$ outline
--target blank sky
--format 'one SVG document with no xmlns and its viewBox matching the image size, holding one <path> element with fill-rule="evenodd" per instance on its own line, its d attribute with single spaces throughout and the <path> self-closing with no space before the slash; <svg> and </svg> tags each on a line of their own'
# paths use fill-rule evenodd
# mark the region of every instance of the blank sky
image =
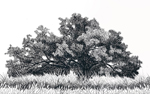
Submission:
<svg viewBox="0 0 150 94">
<path fill-rule="evenodd" d="M 80 13 L 83 17 L 87 17 L 90 19 L 95 18 L 99 23 L 101 28 L 104 28 L 107 32 L 110 28 L 116 31 L 120 31 L 124 39 L 123 42 L 125 42 L 128 46 L 128 51 L 131 51 L 132 55 L 137 55 L 142 62 L 143 60 L 142 69 L 140 69 L 140 74 L 143 75 L 150 75 L 149 63 L 150 63 L 149 55 L 150 51 L 150 36 L 150 1 L 148 0 L 50 0 L 14 0 L 1 0 L 0 3 L 0 27 L 1 35 L 0 40 L 1 44 L 0 49 L 0 55 L 1 59 L 0 68 L 0 74 L 3 74 L 7 72 L 7 69 L 5 68 L 6 60 L 7 60 L 11 59 L 3 53 L 7 52 L 7 50 L 10 44 L 12 44 L 12 46 L 17 46 L 21 47 L 22 45 L 23 38 L 28 34 L 35 36 L 34 32 L 39 25 L 43 25 L 51 30 L 49 31 L 52 32 L 57 35 L 60 35 L 58 30 L 60 21 L 59 22 L 58 17 L 63 17 L 61 18 L 70 17 L 74 13 Z"/>
</svg>

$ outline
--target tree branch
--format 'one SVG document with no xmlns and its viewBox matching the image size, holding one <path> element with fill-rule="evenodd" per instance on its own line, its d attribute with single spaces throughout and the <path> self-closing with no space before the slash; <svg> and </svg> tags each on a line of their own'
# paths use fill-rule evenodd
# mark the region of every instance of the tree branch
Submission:
<svg viewBox="0 0 150 94">
<path fill-rule="evenodd" d="M 48 60 L 50 61 L 50 60 L 45 51 L 42 51 Z"/>
<path fill-rule="evenodd" d="M 93 69 L 95 67 L 101 65 L 107 66 L 105 65 L 107 65 L 112 69 L 114 70 L 112 71 L 118 72 L 116 73 L 120 73 L 114 69 L 111 65 L 107 63 L 101 62 L 102 63 L 98 63 L 92 64 L 89 68 L 89 70 Z M 103 66 L 102 66 L 102 67 L 103 67 Z"/>
<path fill-rule="evenodd" d="M 56 62 L 56 61 L 53 61 L 49 59 L 48 55 L 46 54 L 46 52 L 40 49 L 43 53 L 45 55 L 48 61 L 46 62 L 45 61 L 42 61 L 48 64 L 49 64 L 49 62 L 53 62 L 54 63 L 55 62 L 55 63 L 61 62 L 63 65 L 68 66 L 67 64 L 66 64 L 60 60 Z M 56 65 L 56 64 L 53 64 L 53 65 Z M 39 49 L 39 48 L 38 48 Z M 52 64 L 51 64 L 52 65 Z M 58 65 L 58 64 L 57 65 Z"/>
<path fill-rule="evenodd" d="M 76 60 L 70 59 L 69 62 L 73 61 L 75 65 L 76 64 L 77 64 L 81 66 L 82 67 L 84 66 L 78 62 L 74 61 Z"/>
<path fill-rule="evenodd" d="M 30 70 L 30 68 L 34 67 L 34 66 L 39 64 L 43 62 L 44 62 L 51 66 L 55 66 L 61 68 L 65 68 L 67 67 L 62 65 L 56 64 L 49 64 L 49 62 L 44 60 L 45 61 L 35 62 L 37 63 L 32 63 L 32 65 L 28 66 L 26 67 L 28 67 L 27 70 Z M 50 62 L 54 62 L 56 61 L 52 61 Z"/>
<path fill-rule="evenodd" d="M 113 68 L 113 71 L 117 72 L 118 74 L 119 72 L 115 70 L 111 65 L 107 63 L 106 65 L 108 65 L 112 70 Z"/>
<path fill-rule="evenodd" d="M 94 63 L 96 64 L 92 64 L 88 69 L 90 70 L 97 66 L 102 65 L 102 63 Z"/>
</svg>

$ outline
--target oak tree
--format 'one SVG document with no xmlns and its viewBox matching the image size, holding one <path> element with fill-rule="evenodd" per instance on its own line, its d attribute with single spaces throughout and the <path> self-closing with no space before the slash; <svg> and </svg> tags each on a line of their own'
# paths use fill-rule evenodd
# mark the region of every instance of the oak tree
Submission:
<svg viewBox="0 0 150 94">
<path fill-rule="evenodd" d="M 90 20 L 86 17 L 83 17 L 79 14 L 74 14 L 69 18 L 58 18 L 61 22 L 60 25 L 59 30 L 62 36 L 59 37 L 50 32 L 46 27 L 39 26 L 35 32 L 37 36 L 33 39 L 31 35 L 28 35 L 23 41 L 23 48 L 9 46 L 7 54 L 14 57 L 14 60 L 8 60 L 6 66 L 8 68 L 8 72 L 9 76 L 14 76 L 12 77 L 19 76 L 29 74 L 39 75 L 43 75 L 45 73 L 54 73 L 58 75 L 61 74 L 68 74 L 71 70 L 75 72 L 79 77 L 89 78 L 95 75 L 105 75 L 105 71 L 109 72 L 112 77 L 118 75 L 123 78 L 124 76 L 134 78 L 138 74 L 138 70 L 141 66 L 141 62 L 138 58 L 138 56 L 130 56 L 132 52 L 126 50 L 128 46 L 122 42 L 123 38 L 120 34 L 122 33 L 112 30 L 106 31 L 100 27 L 98 22 L 94 19 Z"/>
</svg>

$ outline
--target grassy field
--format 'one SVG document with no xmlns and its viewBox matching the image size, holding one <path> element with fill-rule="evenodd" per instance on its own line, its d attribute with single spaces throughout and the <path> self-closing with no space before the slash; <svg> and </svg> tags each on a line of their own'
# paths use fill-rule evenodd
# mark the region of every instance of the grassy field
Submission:
<svg viewBox="0 0 150 94">
<path fill-rule="evenodd" d="M 14 78 L 10 78 L 6 75 L 5 77 L 4 75 L 0 77 L 0 94 L 150 94 L 150 77 L 146 77 L 138 76 L 134 79 L 127 78 L 113 77 L 107 77 L 101 76 L 103 77 L 96 76 L 92 78 L 87 81 L 80 81 L 76 79 L 76 75 L 72 73 L 66 76 L 59 76 L 47 74 L 44 76 L 33 76 L 33 75 L 21 77 Z"/>
<path fill-rule="evenodd" d="M 33 88 L 28 90 L 23 90 L 25 91 L 21 90 L 21 91 L 15 88 L 1 88 L 0 90 L 0 94 L 150 94 L 150 90 L 148 88 L 140 89 L 139 88 L 131 89 L 122 90 L 116 89 L 110 90 L 112 89 L 108 90 L 110 89 L 98 89 L 100 90 L 92 89 L 83 89 L 85 90 L 79 89 L 72 90 L 68 89 L 64 90 L 60 89 L 51 89 L 39 88 L 41 89 L 37 88 Z"/>
</svg>

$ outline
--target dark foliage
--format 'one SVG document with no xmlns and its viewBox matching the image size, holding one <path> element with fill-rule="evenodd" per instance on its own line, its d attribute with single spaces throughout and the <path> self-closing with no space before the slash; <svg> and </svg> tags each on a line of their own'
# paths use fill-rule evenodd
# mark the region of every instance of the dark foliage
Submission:
<svg viewBox="0 0 150 94">
<path fill-rule="evenodd" d="M 7 54 L 14 57 L 14 60 L 7 61 L 6 67 L 8 68 L 8 72 L 9 76 L 13 76 L 14 77 L 18 76 L 31 74 L 38 75 L 43 75 L 46 73 L 50 73 L 58 75 L 66 75 L 72 70 L 77 74 L 79 78 L 82 77 L 89 78 L 95 75 L 107 75 L 104 73 L 108 72 L 112 76 L 118 75 L 122 77 L 126 76 L 132 78 L 133 78 L 138 74 L 138 70 L 141 66 L 141 62 L 137 56 L 130 56 L 131 53 L 128 51 L 126 51 L 127 45 L 121 41 L 124 39 L 120 35 L 121 33 L 113 30 L 105 31 L 100 27 L 98 22 L 94 19 L 90 20 L 86 17 L 83 18 L 80 14 L 76 14 L 74 13 L 70 19 L 66 18 L 67 19 L 59 18 L 60 22 L 61 21 L 59 30 L 63 37 L 58 37 L 48 31 L 48 29 L 40 25 L 35 32 L 38 35 L 34 38 L 32 38 L 31 35 L 27 35 L 27 38 L 24 38 L 23 43 L 23 48 L 15 47 L 10 46 L 8 50 Z"/>
</svg>

